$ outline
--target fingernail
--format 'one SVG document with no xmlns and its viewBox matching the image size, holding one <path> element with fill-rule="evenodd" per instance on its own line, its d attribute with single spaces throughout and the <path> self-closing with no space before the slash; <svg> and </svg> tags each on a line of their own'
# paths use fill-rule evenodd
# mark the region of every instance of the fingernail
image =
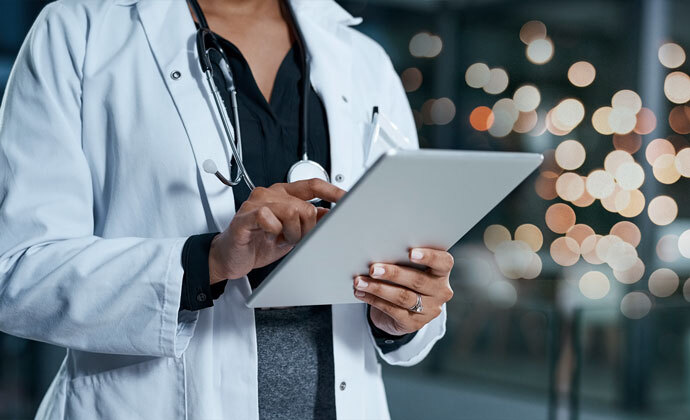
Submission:
<svg viewBox="0 0 690 420">
<path fill-rule="evenodd" d="M 360 277 L 357 278 L 356 288 L 362 290 L 367 288 L 368 284 L 368 282 L 367 282 Z"/>
<path fill-rule="evenodd" d="M 384 266 L 377 264 L 373 266 L 372 276 L 377 277 L 383 275 L 385 272 Z"/>
<path fill-rule="evenodd" d="M 365 293 L 360 291 L 356 291 L 355 294 L 355 296 L 360 297 L 364 297 L 365 295 Z"/>
<path fill-rule="evenodd" d="M 416 249 L 411 250 L 410 259 L 414 261 L 418 261 L 422 260 L 423 256 L 423 251 Z"/>
</svg>

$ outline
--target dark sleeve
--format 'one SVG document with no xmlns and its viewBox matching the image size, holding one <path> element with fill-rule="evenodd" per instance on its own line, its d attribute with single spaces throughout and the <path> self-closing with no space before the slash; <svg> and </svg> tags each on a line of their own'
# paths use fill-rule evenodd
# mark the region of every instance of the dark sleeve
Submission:
<svg viewBox="0 0 690 420">
<path fill-rule="evenodd" d="M 213 300 L 217 299 L 224 291 L 227 280 L 210 285 L 210 278 L 208 262 L 209 254 L 212 240 L 218 234 L 217 232 L 190 236 L 185 243 L 182 250 L 182 264 L 184 272 L 181 294 L 180 310 L 187 310 L 194 311 L 213 306 Z"/>
<path fill-rule="evenodd" d="M 410 342 L 418 332 L 415 332 L 403 335 L 391 335 L 375 326 L 371 320 L 370 313 L 371 308 L 368 304 L 367 309 L 367 319 L 374 338 L 377 345 L 384 354 L 391 352 Z"/>
</svg>

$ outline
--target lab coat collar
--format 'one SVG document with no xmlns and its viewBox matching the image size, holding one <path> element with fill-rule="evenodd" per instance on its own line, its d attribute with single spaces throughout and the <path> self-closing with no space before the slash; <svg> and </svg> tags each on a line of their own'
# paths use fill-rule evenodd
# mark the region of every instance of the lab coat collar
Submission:
<svg viewBox="0 0 690 420">
<path fill-rule="evenodd" d="M 301 13 L 309 14 L 320 20 L 352 26 L 356 25 L 362 22 L 362 18 L 354 17 L 348 12 L 333 0 L 289 0 L 296 12 Z M 147 0 L 117 0 L 115 4 L 127 6 L 146 1 Z"/>
</svg>

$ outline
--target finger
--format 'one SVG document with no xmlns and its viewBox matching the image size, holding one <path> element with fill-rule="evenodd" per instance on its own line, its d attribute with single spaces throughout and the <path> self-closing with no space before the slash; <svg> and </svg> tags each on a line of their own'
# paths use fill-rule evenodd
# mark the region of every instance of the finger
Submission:
<svg viewBox="0 0 690 420">
<path fill-rule="evenodd" d="M 311 179 L 293 182 L 292 183 L 280 184 L 284 190 L 284 191 L 293 196 L 305 201 L 317 198 L 333 203 L 336 203 L 346 192 L 332 184 L 316 178 Z"/>
<path fill-rule="evenodd" d="M 294 244 L 302 238 L 300 212 L 298 207 L 284 202 L 278 202 L 276 203 L 271 203 L 267 205 L 273 213 L 280 221 L 282 225 L 282 233 L 288 242 Z"/>
<path fill-rule="evenodd" d="M 408 310 L 417 304 L 417 294 L 409 289 L 385 282 L 376 280 L 369 277 L 359 276 L 355 278 L 354 286 L 356 290 L 362 291 L 383 299 L 397 306 Z"/>
<path fill-rule="evenodd" d="M 415 316 L 419 317 L 423 314 L 414 313 L 395 305 L 388 301 L 368 293 L 356 290 L 354 293 L 356 298 L 367 303 L 371 306 L 378 309 L 395 320 L 397 324 L 401 325 L 405 329 L 412 330 L 412 324 L 416 322 Z"/>
<path fill-rule="evenodd" d="M 431 274 L 436 276 L 443 277 L 448 275 L 452 269 L 454 264 L 454 260 L 451 254 L 445 251 L 428 248 L 414 248 L 410 250 L 409 257 L 411 262 L 427 266 Z"/>
<path fill-rule="evenodd" d="M 414 268 L 391 264 L 376 263 L 371 265 L 370 269 L 369 276 L 375 279 L 389 281 L 417 292 L 426 295 L 432 295 L 437 278 L 432 276 L 428 273 Z"/>
<path fill-rule="evenodd" d="M 317 222 L 321 220 L 322 217 L 329 213 L 330 209 L 321 207 L 317 207 Z"/>
<path fill-rule="evenodd" d="M 272 235 L 277 236 L 283 231 L 283 226 L 279 219 L 278 219 L 268 207 L 262 206 L 255 210 L 255 222 L 257 227 L 268 233 Z"/>
<path fill-rule="evenodd" d="M 318 212 L 317 208 L 313 205 L 306 202 L 302 202 L 305 204 L 301 206 L 300 213 L 300 218 L 302 225 L 301 232 L 303 238 L 307 233 L 313 229 L 316 224 Z"/>
</svg>

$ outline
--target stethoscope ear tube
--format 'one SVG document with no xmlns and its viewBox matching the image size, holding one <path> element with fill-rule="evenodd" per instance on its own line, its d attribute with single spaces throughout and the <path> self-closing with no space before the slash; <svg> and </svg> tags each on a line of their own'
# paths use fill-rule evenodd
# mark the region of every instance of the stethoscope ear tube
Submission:
<svg viewBox="0 0 690 420">
<path fill-rule="evenodd" d="M 197 50 L 202 71 L 206 77 L 208 86 L 211 91 L 223 128 L 224 141 L 222 142 L 228 165 L 229 175 L 232 178 L 232 160 L 237 164 L 237 174 L 234 179 L 226 179 L 217 169 L 214 163 L 212 169 L 208 159 L 203 165 L 206 172 L 213 173 L 224 184 L 230 186 L 238 185 L 243 179 L 251 192 L 255 187 L 244 165 L 242 153 L 242 142 L 238 109 L 234 79 L 227 57 L 215 34 L 210 29 L 200 6 L 197 0 L 188 0 L 199 25 L 196 37 Z M 303 36 L 297 21 L 295 14 L 289 1 L 281 3 L 287 10 L 292 21 L 301 55 L 303 72 L 301 114 L 301 158 L 289 169 L 287 182 L 292 182 L 303 179 L 318 178 L 330 182 L 328 174 L 322 166 L 308 158 L 308 99 L 310 92 L 310 72 L 308 54 Z M 233 117 L 232 122 L 214 79 L 212 63 L 210 53 L 214 49 L 220 56 L 219 67 L 225 81 L 230 98 Z M 230 146 L 232 157 L 229 155 L 226 141 Z"/>
<path fill-rule="evenodd" d="M 197 51 L 200 61 L 201 68 L 204 73 L 211 71 L 212 73 L 212 67 L 210 59 L 206 45 L 206 36 L 214 36 L 209 30 L 202 27 L 197 31 L 196 40 Z"/>
</svg>

